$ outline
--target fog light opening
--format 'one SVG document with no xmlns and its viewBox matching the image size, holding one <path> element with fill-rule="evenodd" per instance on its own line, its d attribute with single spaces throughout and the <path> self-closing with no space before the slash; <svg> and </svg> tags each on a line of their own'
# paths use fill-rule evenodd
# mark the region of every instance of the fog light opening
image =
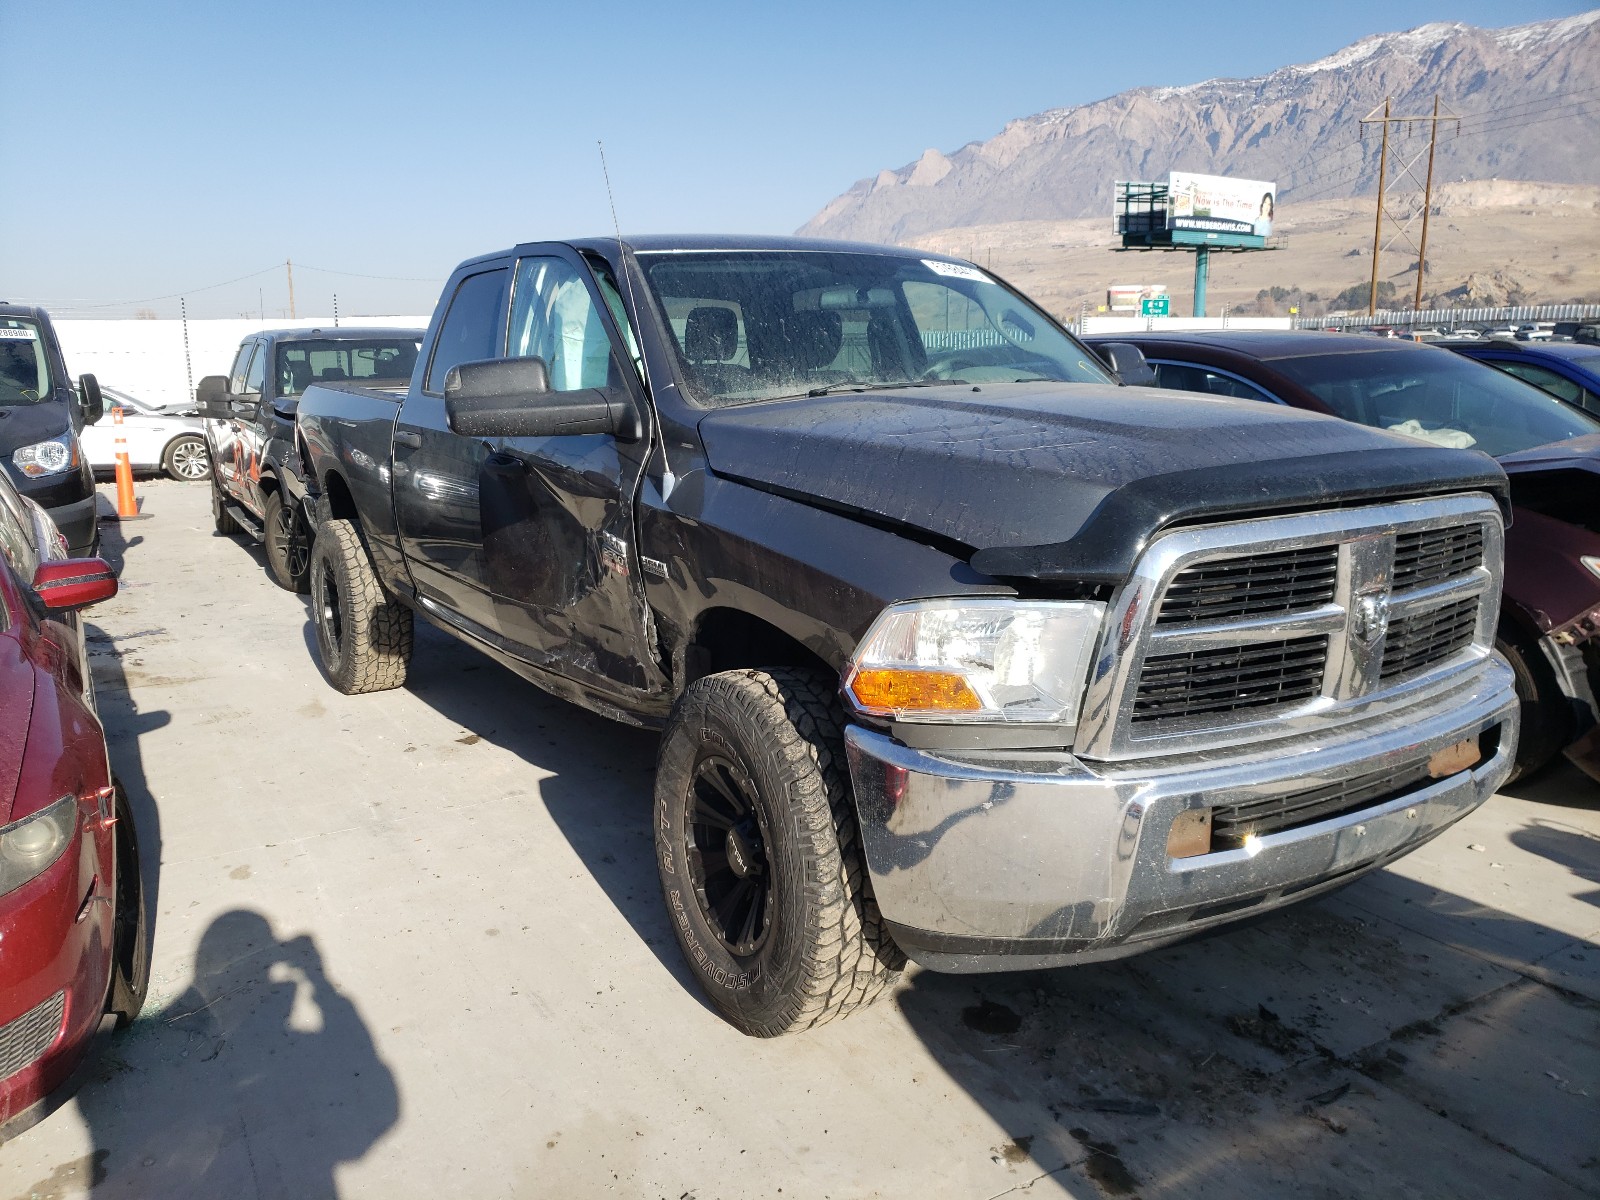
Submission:
<svg viewBox="0 0 1600 1200">
<path fill-rule="evenodd" d="M 1169 830 L 1167 849 L 1169 857 L 1175 859 L 1194 857 L 1208 853 L 1211 849 L 1212 835 L 1212 811 L 1208 808 L 1196 808 L 1183 811 L 1176 816 Z"/>
</svg>

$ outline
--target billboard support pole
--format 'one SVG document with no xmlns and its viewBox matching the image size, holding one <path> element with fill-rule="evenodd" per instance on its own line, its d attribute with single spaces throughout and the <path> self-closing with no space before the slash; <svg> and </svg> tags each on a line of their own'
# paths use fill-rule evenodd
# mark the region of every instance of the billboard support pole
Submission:
<svg viewBox="0 0 1600 1200">
<path fill-rule="evenodd" d="M 1209 268 L 1209 247 L 1202 246 L 1197 248 L 1196 253 L 1193 300 L 1193 316 L 1198 317 L 1205 317 L 1206 296 Z"/>
</svg>

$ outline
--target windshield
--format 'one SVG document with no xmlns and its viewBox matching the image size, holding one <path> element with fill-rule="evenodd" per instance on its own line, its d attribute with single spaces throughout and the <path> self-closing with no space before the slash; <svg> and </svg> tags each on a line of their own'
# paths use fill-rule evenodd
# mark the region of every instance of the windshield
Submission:
<svg viewBox="0 0 1600 1200">
<path fill-rule="evenodd" d="M 289 397 L 299 396 L 311 383 L 354 381 L 410 381 L 418 354 L 419 342 L 415 337 L 365 340 L 323 340 L 303 341 L 279 345 L 276 355 L 276 373 L 279 395 Z"/>
<path fill-rule="evenodd" d="M 736 404 L 814 392 L 954 381 L 987 385 L 1040 380 L 1115 383 L 1102 366 L 1033 304 L 972 266 L 885 254 L 809 251 L 731 251 L 702 253 L 649 253 L 638 255 L 647 283 L 671 328 L 680 370 L 692 398 L 706 405 Z"/>
<path fill-rule="evenodd" d="M 48 361 L 41 332 L 35 323 L 17 318 L 0 317 L 0 408 L 37 403 L 49 394 L 51 387 Z"/>
<path fill-rule="evenodd" d="M 1446 446 L 1478 449 L 1496 457 L 1544 444 L 1600 432 L 1600 423 L 1536 388 L 1485 365 L 1442 350 L 1410 351 L 1396 349 L 1276 360 L 1271 365 L 1313 393 L 1335 413 L 1347 419 Z"/>
</svg>

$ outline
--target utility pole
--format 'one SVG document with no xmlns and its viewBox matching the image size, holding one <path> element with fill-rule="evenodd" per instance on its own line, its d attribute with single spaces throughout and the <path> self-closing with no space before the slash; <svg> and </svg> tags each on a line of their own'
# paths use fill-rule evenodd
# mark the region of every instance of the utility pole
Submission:
<svg viewBox="0 0 1600 1200">
<path fill-rule="evenodd" d="M 292 261 L 286 259 L 286 265 L 288 288 L 288 295 L 290 311 L 290 318 L 294 319 L 296 315 L 294 295 L 294 289 L 292 271 Z"/>
<path fill-rule="evenodd" d="M 1380 163 L 1368 315 L 1376 313 L 1381 253 L 1401 241 L 1417 255 L 1413 311 L 1420 311 L 1426 264 L 1426 250 L 1435 154 L 1440 122 L 1455 122 L 1455 133 L 1459 135 L 1461 118 L 1442 107 L 1436 94 L 1431 115 L 1393 115 L 1391 99 L 1385 99 L 1381 117 L 1376 109 L 1360 122 L 1362 139 L 1366 137 L 1369 125 L 1381 126 Z M 1427 167 L 1425 180 L 1418 178 L 1415 170 L 1425 150 L 1399 150 L 1401 138 L 1391 139 L 1391 126 L 1406 126 L 1396 134 L 1411 134 L 1418 126 L 1427 125 Z M 1391 187 L 1408 180 L 1414 189 L 1403 192 L 1402 201 L 1391 205 Z M 1396 147 L 1393 178 L 1389 174 L 1391 146 Z M 1412 229 L 1420 221 L 1420 241 L 1413 240 Z M 1390 230 L 1385 240 L 1385 222 Z M 1416 189 L 1420 188 L 1420 203 Z"/>
</svg>

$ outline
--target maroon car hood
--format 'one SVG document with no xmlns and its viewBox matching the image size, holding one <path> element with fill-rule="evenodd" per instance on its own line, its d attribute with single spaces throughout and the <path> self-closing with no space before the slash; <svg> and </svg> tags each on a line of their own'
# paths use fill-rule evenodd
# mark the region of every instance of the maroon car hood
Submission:
<svg viewBox="0 0 1600 1200">
<path fill-rule="evenodd" d="M 1532 473 L 1547 470 L 1567 470 L 1574 469 L 1600 473 L 1600 434 L 1591 434 L 1558 442 L 1550 443 L 1499 457 L 1497 460 L 1509 475 Z"/>
<path fill-rule="evenodd" d="M 24 751 L 30 726 L 35 687 L 34 665 L 23 655 L 20 643 L 12 636 L 0 635 L 0 826 L 9 823 L 14 804 Z"/>
</svg>

